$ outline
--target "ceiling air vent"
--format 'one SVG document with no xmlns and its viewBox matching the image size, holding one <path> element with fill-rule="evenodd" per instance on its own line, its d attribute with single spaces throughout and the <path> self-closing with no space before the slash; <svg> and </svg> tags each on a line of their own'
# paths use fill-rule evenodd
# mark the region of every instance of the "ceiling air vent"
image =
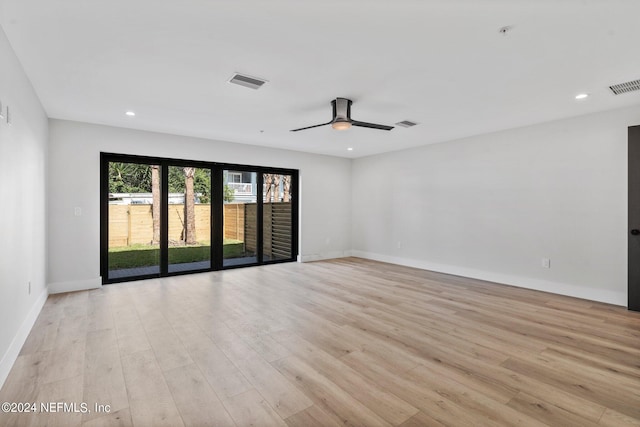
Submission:
<svg viewBox="0 0 640 427">
<path fill-rule="evenodd" d="M 398 126 L 408 128 L 416 125 L 419 124 L 411 121 L 405 120 L 400 122 L 394 123 Z"/>
<path fill-rule="evenodd" d="M 267 82 L 264 80 L 236 73 L 237 74 L 233 75 L 229 81 L 231 83 L 237 84 L 246 87 L 254 89 L 258 89 Z"/>
<path fill-rule="evenodd" d="M 612 92 L 616 95 L 620 95 L 621 94 L 635 91 L 640 90 L 640 79 L 636 80 L 618 84 L 609 87 Z"/>
</svg>

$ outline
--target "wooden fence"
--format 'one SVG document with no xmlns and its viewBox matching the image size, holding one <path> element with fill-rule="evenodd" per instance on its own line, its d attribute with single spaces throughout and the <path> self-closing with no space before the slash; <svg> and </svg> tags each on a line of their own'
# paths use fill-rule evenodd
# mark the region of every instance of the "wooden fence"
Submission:
<svg viewBox="0 0 640 427">
<path fill-rule="evenodd" d="M 149 244 L 153 238 L 153 228 L 152 205 L 109 205 L 109 247 L 117 247 L 128 246 L 135 244 Z M 264 203 L 263 207 L 264 245 L 264 256 L 273 259 L 289 258 L 291 253 L 291 240 L 292 236 L 291 219 L 291 203 Z M 257 245 L 257 205 L 253 203 L 243 204 L 225 204 L 223 212 L 224 220 L 224 238 L 243 241 L 247 252 L 255 252 Z M 196 228 L 196 240 L 200 242 L 208 242 L 210 238 L 210 221 L 211 213 L 209 204 L 195 204 Z M 182 241 L 184 215 L 184 204 L 169 204 L 169 241 Z"/>
<path fill-rule="evenodd" d="M 224 239 L 232 239 L 242 241 L 244 241 L 245 237 L 245 204 L 239 203 L 235 203 L 233 204 L 225 204 L 223 213 L 224 235 Z"/>
<path fill-rule="evenodd" d="M 129 246 L 135 244 L 149 244 L 153 238 L 153 228 L 152 205 L 109 205 L 109 247 Z M 224 239 L 233 239 L 242 241 L 244 237 L 244 204 L 226 204 L 223 211 L 225 228 Z M 195 204 L 196 230 L 196 240 L 200 242 L 208 242 L 210 238 L 210 204 Z M 182 239 L 184 216 L 185 218 L 184 204 L 169 204 L 169 241 L 178 241 Z"/>
<path fill-rule="evenodd" d="M 285 259 L 291 257 L 292 223 L 291 225 L 291 202 L 284 202 L 282 203 L 264 203 L 263 208 L 263 254 L 265 258 L 274 259 Z M 245 230 L 246 236 L 245 245 L 248 251 L 255 251 L 257 244 L 256 222 L 257 210 L 256 204 L 246 204 L 246 223 Z"/>
</svg>

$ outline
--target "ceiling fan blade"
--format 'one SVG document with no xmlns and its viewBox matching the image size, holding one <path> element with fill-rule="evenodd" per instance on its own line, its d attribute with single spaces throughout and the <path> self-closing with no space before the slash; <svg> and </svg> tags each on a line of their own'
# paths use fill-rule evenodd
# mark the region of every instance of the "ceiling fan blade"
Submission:
<svg viewBox="0 0 640 427">
<path fill-rule="evenodd" d="M 389 126 L 357 121 L 353 121 L 351 122 L 352 126 L 356 126 L 370 128 L 389 131 L 393 129 L 394 128 L 393 126 Z"/>
<path fill-rule="evenodd" d="M 313 128 L 328 125 L 332 123 L 333 122 L 328 122 L 326 123 L 315 125 L 310 126 L 296 129 L 292 130 L 289 131 L 294 132 L 295 132 L 299 131 Z"/>
</svg>

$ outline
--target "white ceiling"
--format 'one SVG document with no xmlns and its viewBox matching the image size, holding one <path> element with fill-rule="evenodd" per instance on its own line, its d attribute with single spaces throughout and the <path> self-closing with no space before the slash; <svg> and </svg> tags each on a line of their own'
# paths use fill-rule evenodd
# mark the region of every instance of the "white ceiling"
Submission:
<svg viewBox="0 0 640 427">
<path fill-rule="evenodd" d="M 350 157 L 357 157 L 594 112 L 640 104 L 640 92 L 615 96 L 607 88 L 612 84 L 639 79 L 640 0 L 343 0 L 337 1 L 223 0 L 0 0 L 0 22 L 50 117 Z M 396 128 L 389 132 L 360 128 L 340 132 L 327 127 L 292 133 L 288 130 L 331 120 L 330 101 L 337 96 L 353 99 L 353 119 L 391 125 L 404 119 L 421 123 L 412 129 Z M 227 83 L 235 71 L 265 79 L 269 81 L 258 91 Z M 573 97 L 584 91 L 592 96 L 579 102 Z M 514 28 L 504 37 L 498 29 L 508 25 Z M 124 115 L 128 109 L 138 113 L 133 119 Z"/>
</svg>

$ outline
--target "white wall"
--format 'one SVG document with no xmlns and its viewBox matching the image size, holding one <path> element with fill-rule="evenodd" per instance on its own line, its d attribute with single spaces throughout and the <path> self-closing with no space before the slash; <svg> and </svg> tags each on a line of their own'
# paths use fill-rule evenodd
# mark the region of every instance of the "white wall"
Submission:
<svg viewBox="0 0 640 427">
<path fill-rule="evenodd" d="M 95 287 L 100 285 L 99 273 L 99 152 L 108 152 L 298 169 L 300 173 L 301 197 L 300 250 L 303 260 L 321 259 L 348 255 L 351 246 L 350 235 L 351 201 L 350 186 L 351 161 L 347 159 L 239 144 L 51 119 L 49 123 L 50 135 L 49 178 L 48 182 L 49 200 L 49 276 L 50 290 L 54 292 Z M 74 216 L 74 207 L 82 208 L 83 216 Z"/>
<path fill-rule="evenodd" d="M 3 119 L 0 123 L 0 200 L 2 204 L 0 211 L 0 383 L 1 387 L 46 299 L 46 235 L 45 162 L 47 150 L 47 120 L 44 110 L 1 28 L 0 29 L 0 101 L 3 105 L 3 114 L 6 114 L 6 105 L 10 108 L 12 120 L 11 127 Z M 29 294 L 29 281 L 32 289 Z"/>
<path fill-rule="evenodd" d="M 627 305 L 627 126 L 640 124 L 640 107 L 579 117 L 355 160 L 352 167 L 352 238 L 354 255 L 427 269 L 623 305 Z M 551 269 L 542 269 L 541 258 L 551 258 Z"/>
</svg>

